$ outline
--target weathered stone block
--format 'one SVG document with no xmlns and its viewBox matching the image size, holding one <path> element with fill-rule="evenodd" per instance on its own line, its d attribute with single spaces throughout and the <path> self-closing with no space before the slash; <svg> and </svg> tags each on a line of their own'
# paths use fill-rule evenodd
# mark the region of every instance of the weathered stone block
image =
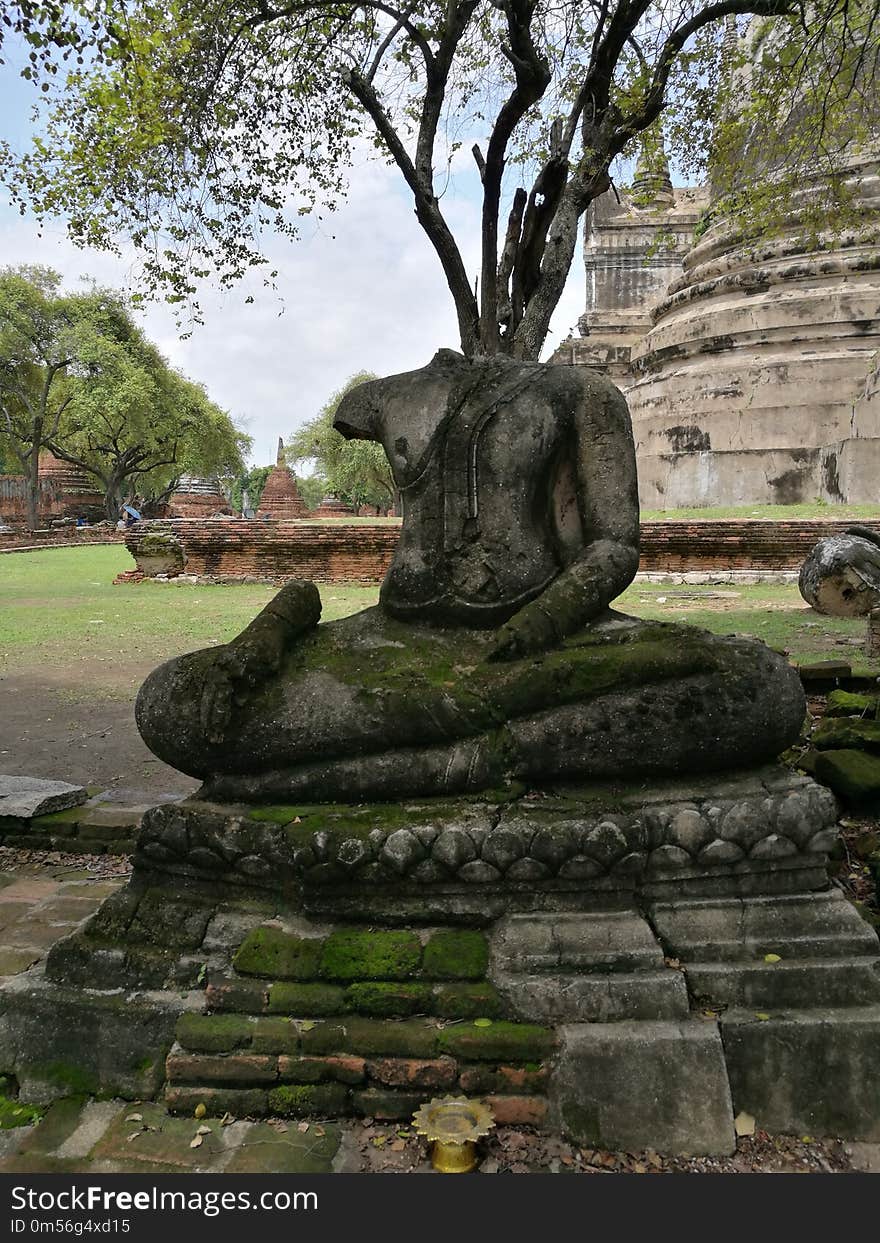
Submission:
<svg viewBox="0 0 880 1243">
<path fill-rule="evenodd" d="M 735 1111 L 752 1113 L 759 1126 L 772 1132 L 836 1136 L 875 1141 L 880 1140 L 880 1005 L 867 1008 L 805 1011 L 760 1019 L 752 1012 L 729 1011 L 722 1016 L 721 1026 Z"/>
<path fill-rule="evenodd" d="M 665 1153 L 692 1155 L 732 1153 L 734 1146 L 733 1112 L 719 1031 L 714 1023 L 685 1020 L 681 1022 L 650 1022 L 570 1025 L 561 1029 L 561 1051 L 551 1082 L 551 1094 L 565 1133 L 577 1143 L 591 1147 L 635 1151 L 652 1148 Z"/>
<path fill-rule="evenodd" d="M 872 802 L 880 798 L 880 757 L 868 754 L 860 750 L 844 749 L 819 753 L 816 760 L 815 770 L 817 778 L 831 787 L 835 792 L 856 803 Z"/>
<path fill-rule="evenodd" d="M 0 816 L 28 820 L 38 816 L 62 811 L 83 804 L 88 797 L 87 789 L 64 782 L 18 776 L 0 775 Z"/>
</svg>

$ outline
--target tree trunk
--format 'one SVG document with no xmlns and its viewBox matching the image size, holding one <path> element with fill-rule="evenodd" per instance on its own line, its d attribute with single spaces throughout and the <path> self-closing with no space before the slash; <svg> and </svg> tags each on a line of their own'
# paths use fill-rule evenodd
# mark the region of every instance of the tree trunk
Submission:
<svg viewBox="0 0 880 1243">
<path fill-rule="evenodd" d="M 28 529 L 32 531 L 37 529 L 39 525 L 39 452 L 42 440 L 43 430 L 43 419 L 35 419 L 34 424 L 33 437 L 27 466 L 26 519 Z"/>
<path fill-rule="evenodd" d="M 112 474 L 105 486 L 105 509 L 109 520 L 115 522 L 119 520 L 122 503 L 122 486 L 124 479 L 120 479 Z"/>
</svg>

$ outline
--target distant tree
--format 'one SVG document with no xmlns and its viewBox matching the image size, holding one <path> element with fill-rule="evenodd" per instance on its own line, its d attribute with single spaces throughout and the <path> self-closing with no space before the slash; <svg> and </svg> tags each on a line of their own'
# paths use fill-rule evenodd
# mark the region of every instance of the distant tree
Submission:
<svg viewBox="0 0 880 1243">
<path fill-rule="evenodd" d="M 242 513 L 244 509 L 244 497 L 246 492 L 250 508 L 257 509 L 267 479 L 272 467 L 264 466 L 253 467 L 240 473 L 233 483 L 230 492 L 230 505 L 237 512 Z"/>
<path fill-rule="evenodd" d="M 397 495 L 389 464 L 381 445 L 368 441 L 346 439 L 332 427 L 336 412 L 343 395 L 363 382 L 377 378 L 373 373 L 362 372 L 352 376 L 340 390 L 331 397 L 319 414 L 296 431 L 286 447 L 288 460 L 298 462 L 312 459 L 325 480 L 328 491 L 358 508 L 364 505 L 375 506 L 385 512 L 394 505 Z"/>
<path fill-rule="evenodd" d="M 100 297 L 63 298 L 59 296 L 60 276 L 49 268 L 24 267 L 0 269 L 0 435 L 4 456 L 10 456 L 26 479 L 26 523 L 31 530 L 38 526 L 39 453 L 59 430 L 60 421 L 70 400 L 69 372 L 75 362 L 81 328 L 100 310 Z"/>
<path fill-rule="evenodd" d="M 319 473 L 314 473 L 310 475 L 297 476 L 297 484 L 300 495 L 304 503 L 310 511 L 316 510 L 330 490 L 326 477 Z"/>
<path fill-rule="evenodd" d="M 94 288 L 74 295 L 61 292 L 59 275 L 47 268 L 25 267 L 0 271 L 0 437 L 27 478 L 27 523 L 32 529 L 38 522 L 38 458 L 43 447 L 94 476 L 103 489 L 108 517 L 115 517 L 126 494 L 135 488 L 146 497 L 160 493 L 186 473 L 233 476 L 243 468 L 242 453 L 250 441 L 201 388 L 170 367 L 134 321 L 124 296 L 114 291 Z"/>
</svg>

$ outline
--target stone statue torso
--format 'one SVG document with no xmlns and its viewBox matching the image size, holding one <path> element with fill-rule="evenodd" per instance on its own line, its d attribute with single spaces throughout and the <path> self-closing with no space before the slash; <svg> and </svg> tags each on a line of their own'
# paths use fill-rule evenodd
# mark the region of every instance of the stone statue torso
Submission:
<svg viewBox="0 0 880 1243">
<path fill-rule="evenodd" d="M 496 383 L 487 384 L 482 370 L 477 383 L 469 373 L 444 386 L 427 380 L 405 405 L 386 402 L 372 411 L 370 432 L 384 445 L 403 504 L 402 534 L 380 595 L 383 608 L 394 616 L 409 619 L 426 618 L 475 626 L 497 626 L 542 592 L 582 547 L 583 537 L 571 465 L 573 429 L 563 401 L 556 405 L 546 399 L 546 367 L 501 363 Z"/>
</svg>

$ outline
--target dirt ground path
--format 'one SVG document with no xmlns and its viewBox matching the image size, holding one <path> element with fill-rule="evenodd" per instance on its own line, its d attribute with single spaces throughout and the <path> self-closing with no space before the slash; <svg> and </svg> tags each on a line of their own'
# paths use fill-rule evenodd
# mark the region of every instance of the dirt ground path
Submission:
<svg viewBox="0 0 880 1243">
<path fill-rule="evenodd" d="M 156 794 L 186 794 L 196 789 L 199 783 L 162 763 L 144 745 L 135 726 L 133 710 L 137 688 L 153 666 L 149 662 L 141 669 L 127 666 L 123 680 L 108 678 L 106 667 L 89 671 L 78 668 L 75 678 L 58 669 L 0 673 L 0 772 L 62 780 L 103 789 L 115 786 L 133 788 Z"/>
</svg>

